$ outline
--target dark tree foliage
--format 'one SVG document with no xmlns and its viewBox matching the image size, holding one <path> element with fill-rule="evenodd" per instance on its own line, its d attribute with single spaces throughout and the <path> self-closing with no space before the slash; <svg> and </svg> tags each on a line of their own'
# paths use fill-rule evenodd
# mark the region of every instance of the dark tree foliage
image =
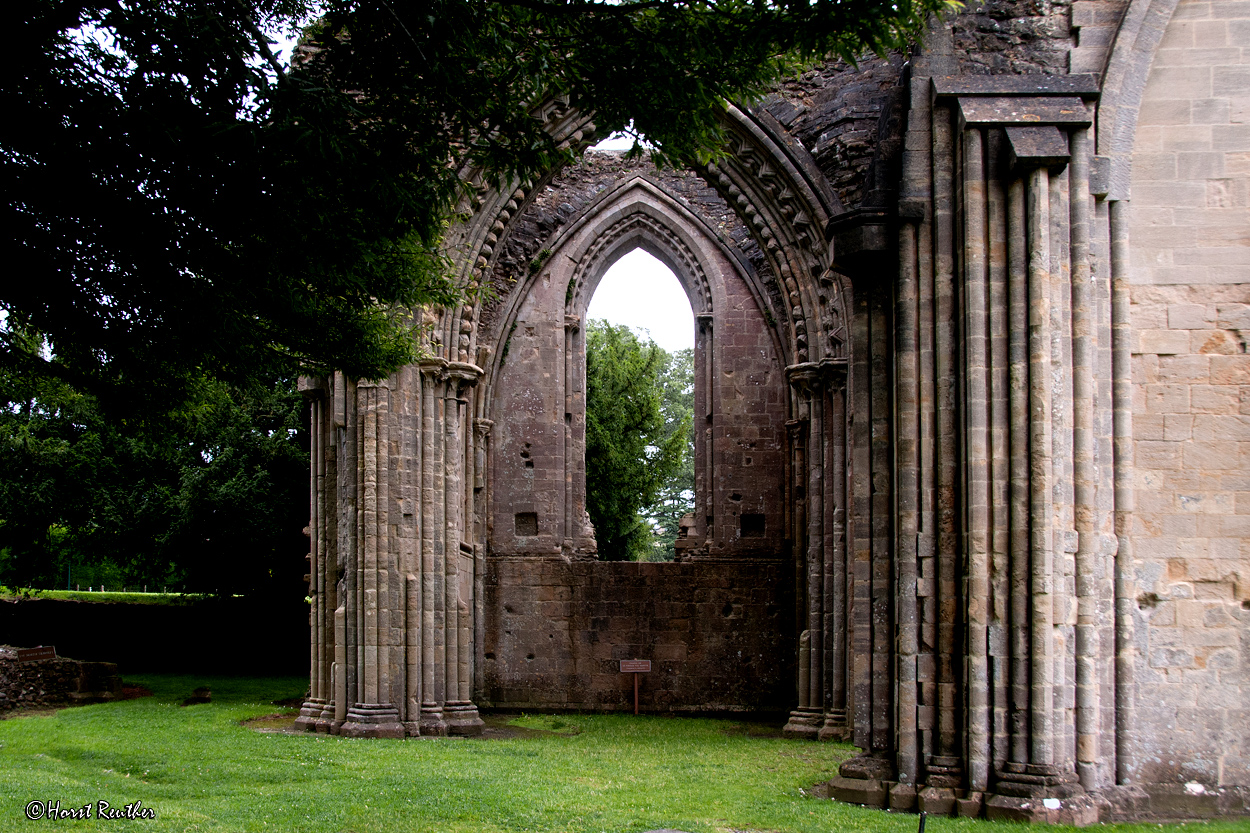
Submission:
<svg viewBox="0 0 1250 833">
<path fill-rule="evenodd" d="M 462 186 L 458 172 L 471 163 L 500 178 L 545 171 L 569 157 L 529 114 L 540 100 L 558 94 L 595 115 L 603 133 L 631 124 L 670 162 L 704 158 L 718 146 L 723 101 L 750 99 L 798 61 L 903 46 L 947 0 L 430 0 L 369 3 L 299 0 L 134 0 L 130 3 L 17 0 L 9 6 L 8 50 L 0 74 L 0 182 L 8 200 L 2 257 L 19 275 L 0 284 L 0 306 L 14 323 L 45 333 L 58 362 L 27 352 L 7 327 L 0 327 L 0 364 L 23 372 L 52 374 L 99 398 L 108 409 L 141 410 L 182 395 L 204 374 L 239 384 L 293 368 L 340 369 L 355 377 L 378 377 L 412 359 L 409 307 L 445 303 L 463 289 L 449 285 L 438 245 Z M 317 56 L 287 71 L 275 62 L 262 33 L 306 20 L 315 8 L 322 16 L 306 35 Z"/>
<path fill-rule="evenodd" d="M 679 470 L 688 448 L 689 416 L 676 425 L 665 424 L 662 375 L 668 362 L 668 354 L 650 341 L 642 342 L 628 328 L 593 319 L 587 327 L 586 344 L 587 375 L 586 444 L 587 511 L 594 526 L 601 560 L 649 560 L 653 549 L 652 526 L 640 511 L 651 506 L 670 477 Z"/>
<path fill-rule="evenodd" d="M 5 373 L 0 505 L 5 567 L 15 577 L 53 574 L 70 554 L 150 573 L 165 566 L 188 587 L 220 590 L 237 569 L 237 586 L 259 587 L 285 533 L 305 523 L 291 444 L 280 436 L 295 406 L 272 380 L 337 368 L 356 378 L 378 378 L 414 358 L 412 308 L 450 304 L 472 289 L 451 283 L 440 243 L 465 186 L 460 172 L 476 165 L 497 182 L 546 172 L 571 158 L 531 115 L 542 101 L 556 95 L 594 116 L 602 134 L 631 125 L 670 163 L 696 161 L 717 153 L 724 102 L 752 99 L 799 62 L 905 46 L 946 0 L 393 0 L 380 3 L 298 0 L 15 0 L 7 6 L 6 58 L 0 70 L 0 184 L 7 201 L 0 253 L 10 273 L 0 284 L 0 372 Z M 322 17 L 306 31 L 307 60 L 279 67 L 263 33 L 303 25 L 315 12 Z"/>
<path fill-rule="evenodd" d="M 138 425 L 105 418 L 95 400 L 54 379 L 24 376 L 0 370 L 0 584 L 23 587 L 64 588 L 67 582 L 98 585 L 105 576 L 113 584 L 212 593 L 297 592 L 307 545 L 300 529 L 307 523 L 307 456 L 301 422 L 304 405 L 289 379 L 239 392 L 215 381 L 202 381 L 182 409 Z"/>
</svg>

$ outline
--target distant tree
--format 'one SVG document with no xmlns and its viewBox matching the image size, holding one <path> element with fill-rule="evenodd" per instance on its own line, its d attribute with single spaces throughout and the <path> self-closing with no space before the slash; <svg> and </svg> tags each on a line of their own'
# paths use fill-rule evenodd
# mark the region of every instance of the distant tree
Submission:
<svg viewBox="0 0 1250 833">
<path fill-rule="evenodd" d="M 77 575 L 84 587 L 108 576 L 110 583 L 214 593 L 251 593 L 280 588 L 289 593 L 298 586 L 306 544 L 300 531 L 307 522 L 307 458 L 302 431 L 303 402 L 288 378 L 240 392 L 214 380 L 203 380 L 183 409 L 133 425 L 104 418 L 95 399 L 55 379 L 0 371 L 0 583 L 27 587 L 62 588 Z M 39 352 L 37 337 L 28 348 Z"/>
<path fill-rule="evenodd" d="M 682 517 L 694 509 L 694 430 L 693 426 L 694 392 L 693 349 L 686 348 L 670 354 L 661 374 L 662 398 L 661 408 L 665 424 L 666 437 L 684 431 L 682 462 L 663 483 L 654 502 L 642 511 L 655 529 L 649 561 L 671 561 L 675 556 L 675 544 L 679 531 L 679 523 Z"/>
<path fill-rule="evenodd" d="M 587 511 L 595 528 L 600 558 L 607 560 L 646 560 L 652 555 L 653 528 L 641 511 L 654 503 L 666 482 L 681 466 L 688 442 L 689 418 L 671 426 L 665 422 L 662 374 L 667 362 L 667 353 L 653 343 L 640 341 L 628 328 L 594 320 L 588 323 L 586 343 L 587 367 L 586 449 Z"/>
</svg>

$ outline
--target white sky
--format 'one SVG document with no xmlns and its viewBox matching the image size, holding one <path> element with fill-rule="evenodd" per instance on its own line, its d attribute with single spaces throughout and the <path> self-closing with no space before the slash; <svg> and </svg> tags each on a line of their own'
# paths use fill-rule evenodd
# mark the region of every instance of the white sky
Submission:
<svg viewBox="0 0 1250 833">
<path fill-rule="evenodd" d="M 642 249 L 635 249 L 620 258 L 603 277 L 589 305 L 587 317 L 605 319 L 614 324 L 622 324 L 646 333 L 661 347 L 670 352 L 694 346 L 694 317 L 688 298 L 673 273 L 664 264 Z"/>
</svg>

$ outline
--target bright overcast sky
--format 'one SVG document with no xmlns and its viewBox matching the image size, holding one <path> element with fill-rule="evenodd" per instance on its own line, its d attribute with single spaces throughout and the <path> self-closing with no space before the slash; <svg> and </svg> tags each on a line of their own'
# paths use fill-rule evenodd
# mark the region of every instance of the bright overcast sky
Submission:
<svg viewBox="0 0 1250 833">
<path fill-rule="evenodd" d="M 694 318 L 688 298 L 671 270 L 647 252 L 636 248 L 619 259 L 604 276 L 592 298 L 587 314 L 590 319 L 605 319 L 614 324 L 624 324 L 638 331 L 646 331 L 654 342 L 669 352 L 694 347 Z"/>
</svg>

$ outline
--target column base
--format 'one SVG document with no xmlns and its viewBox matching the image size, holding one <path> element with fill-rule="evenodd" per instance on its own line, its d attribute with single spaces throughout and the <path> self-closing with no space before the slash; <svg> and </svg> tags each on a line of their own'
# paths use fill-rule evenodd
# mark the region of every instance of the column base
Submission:
<svg viewBox="0 0 1250 833">
<path fill-rule="evenodd" d="M 1063 798 L 1038 797 L 1034 798 L 995 794 L 988 796 L 985 802 L 985 815 L 987 819 L 1040 823 L 1060 824 L 1081 827 L 1097 823 L 1100 817 L 1098 804 L 1091 796 L 1085 795 Z"/>
<path fill-rule="evenodd" d="M 914 785 L 908 784 L 896 783 L 888 789 L 888 809 L 897 812 L 917 812 L 917 790 Z"/>
<path fill-rule="evenodd" d="M 348 709 L 346 719 L 340 728 L 339 734 L 348 737 L 403 739 L 404 735 L 404 727 L 399 721 L 399 710 L 389 704 L 377 704 L 357 703 Z"/>
<path fill-rule="evenodd" d="M 312 732 L 317 731 L 317 725 L 323 715 L 326 700 L 322 698 L 310 698 L 302 704 L 299 715 L 294 724 L 296 729 L 301 731 Z"/>
<path fill-rule="evenodd" d="M 321 733 L 334 734 L 335 709 L 335 701 L 330 698 L 323 707 L 320 715 L 317 719 L 315 728 L 317 732 Z"/>
<path fill-rule="evenodd" d="M 814 740 L 818 738 L 823 718 L 821 711 L 804 708 L 800 708 L 790 713 L 789 719 L 783 729 L 783 737 L 789 738 Z"/>
<path fill-rule="evenodd" d="M 477 736 L 483 733 L 484 724 L 475 705 L 468 701 L 457 701 L 447 703 L 444 708 L 444 718 L 448 735 L 459 736 Z"/>
<path fill-rule="evenodd" d="M 839 776 L 854 779 L 889 781 L 895 781 L 895 770 L 892 756 L 886 757 L 880 753 L 874 754 L 862 753 L 846 761 L 839 767 Z"/>
<path fill-rule="evenodd" d="M 994 792 L 1000 795 L 1020 797 L 1067 798 L 1086 794 L 1074 773 L 1061 771 L 1058 767 L 1050 765 L 1022 764 L 1007 762 L 997 774 L 997 781 Z"/>
<path fill-rule="evenodd" d="M 847 724 L 845 710 L 831 710 L 825 714 L 824 719 L 817 736 L 819 741 L 835 741 L 844 742 L 849 740 L 851 735 L 850 728 Z"/>
<path fill-rule="evenodd" d="M 448 735 L 447 725 L 444 719 L 442 706 L 434 703 L 423 703 L 420 710 L 419 729 L 421 736 L 434 737 L 444 737 Z"/>
<path fill-rule="evenodd" d="M 957 805 L 957 797 L 954 788 L 926 786 L 919 790 L 917 798 L 918 808 L 921 812 L 936 816 L 954 816 Z"/>
<path fill-rule="evenodd" d="M 962 759 L 956 756 L 934 756 L 929 757 L 926 763 L 926 773 L 925 782 L 927 786 L 948 789 L 960 789 L 963 785 L 963 778 Z"/>
<path fill-rule="evenodd" d="M 826 782 L 831 799 L 845 803 L 878 808 L 886 808 L 889 800 L 888 782 L 876 779 L 863 779 L 838 775 Z"/>
<path fill-rule="evenodd" d="M 1047 765 L 1023 764 L 1007 762 L 997 774 L 997 781 L 993 793 L 987 796 L 985 804 L 986 817 L 993 820 L 1004 820 L 1084 826 L 1098 822 L 1100 817 L 1099 805 L 1092 797 L 1086 794 L 1074 773 L 1061 771 L 1058 767 Z"/>
<path fill-rule="evenodd" d="M 832 799 L 844 802 L 885 809 L 889 803 L 889 792 L 895 781 L 894 763 L 889 758 L 879 755 L 862 753 L 840 765 L 838 776 L 827 782 Z"/>
</svg>

